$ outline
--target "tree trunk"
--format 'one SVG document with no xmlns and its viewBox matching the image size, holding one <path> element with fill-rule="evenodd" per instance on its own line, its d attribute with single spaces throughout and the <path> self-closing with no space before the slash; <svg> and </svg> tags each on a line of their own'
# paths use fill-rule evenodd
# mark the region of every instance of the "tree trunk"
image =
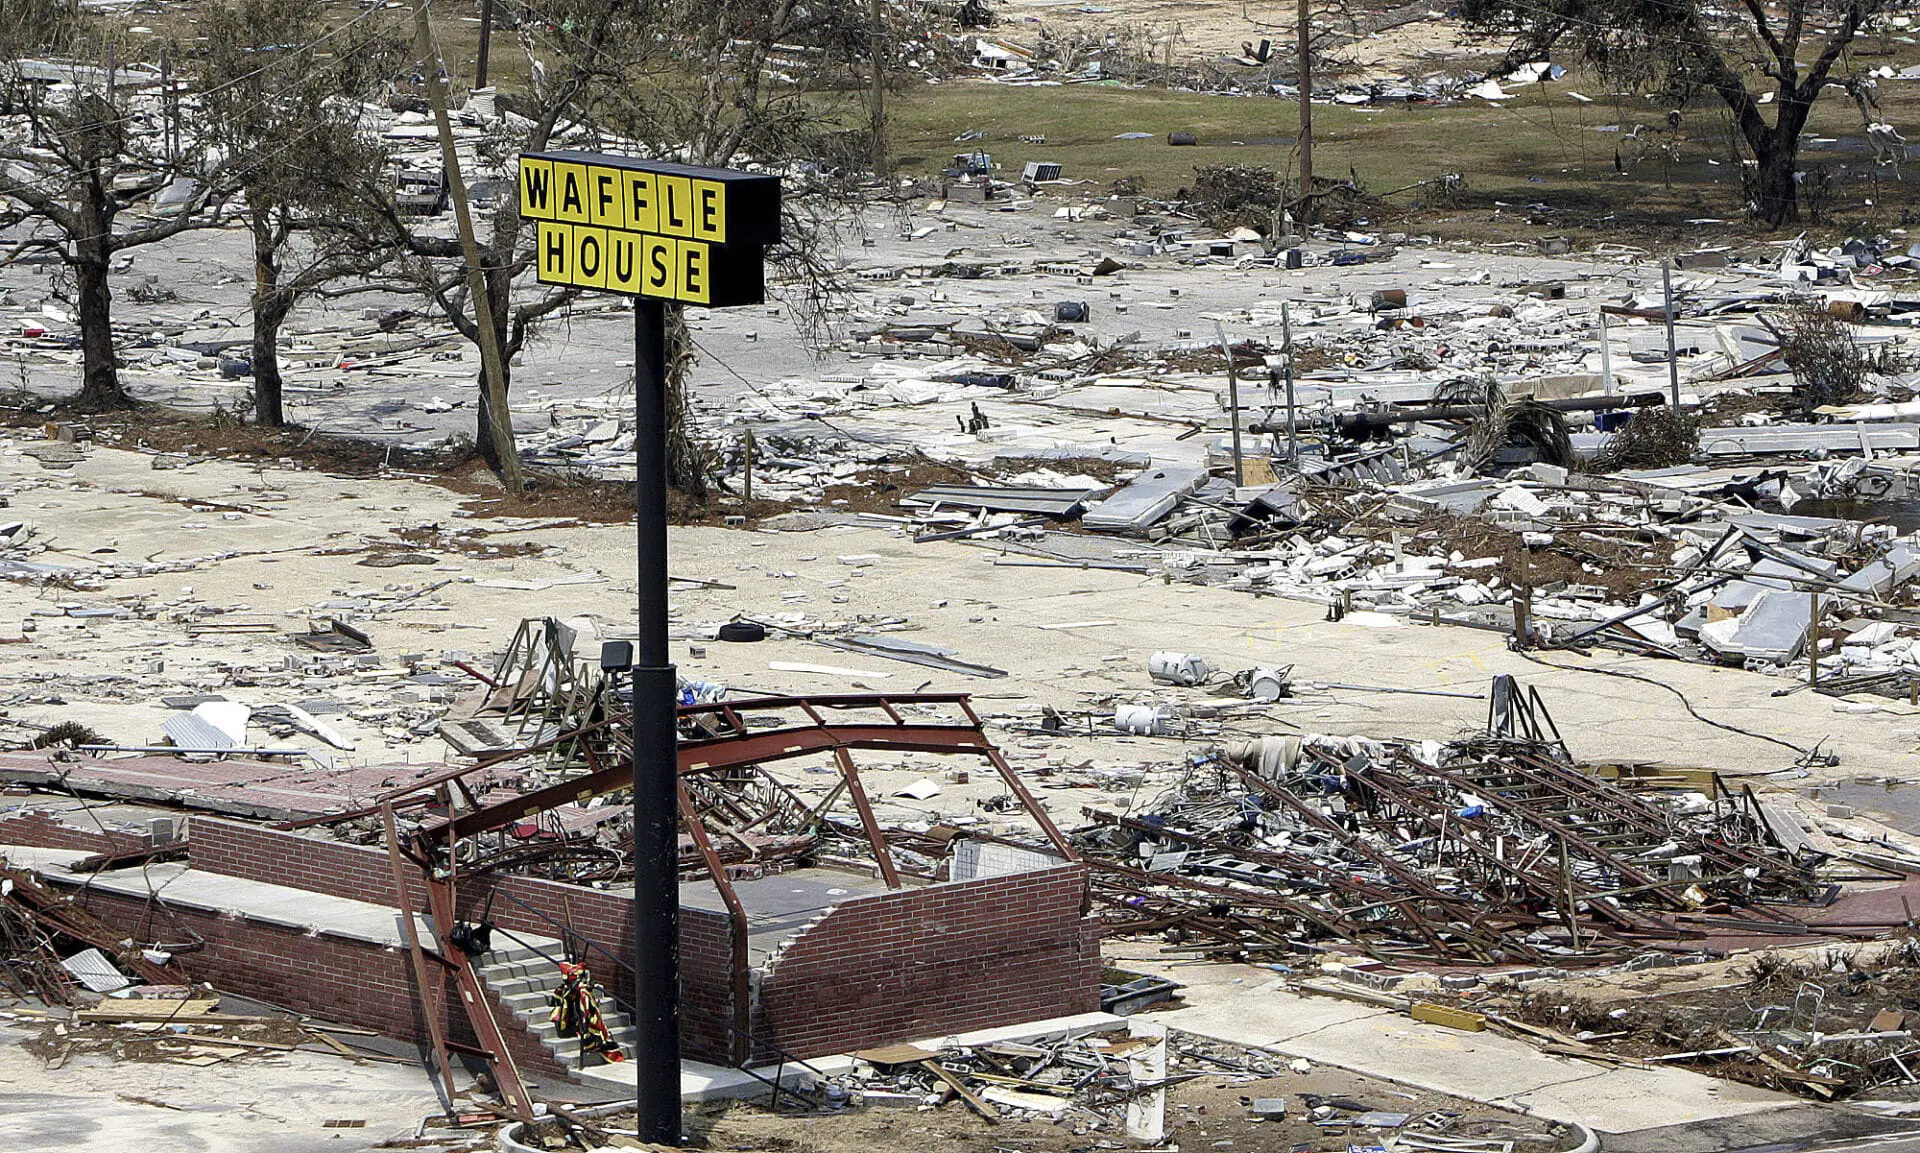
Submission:
<svg viewBox="0 0 1920 1153">
<path fill-rule="evenodd" d="M 282 427 L 286 424 L 283 383 L 278 362 L 277 339 L 280 329 L 291 308 L 277 298 L 266 302 L 256 298 L 254 308 L 251 362 L 256 422 L 264 427 Z"/>
<path fill-rule="evenodd" d="M 266 427 L 282 427 L 285 423 L 282 382 L 277 357 L 277 337 L 280 327 L 289 311 L 289 302 L 283 300 L 279 291 L 279 274 L 271 223 L 262 211 L 256 210 L 249 214 L 254 243 L 256 282 L 252 303 L 253 327 L 251 361 L 256 422 Z"/>
<path fill-rule="evenodd" d="M 480 448 L 480 457 L 493 472 L 493 476 L 499 476 L 501 461 L 499 457 L 499 445 L 493 444 L 493 413 L 486 400 L 486 368 L 482 368 L 474 379 L 480 388 L 480 405 L 476 405 L 476 421 L 474 425 L 474 447 Z M 503 386 L 513 383 L 513 367 L 502 356 L 499 372 Z"/>
<path fill-rule="evenodd" d="M 488 260 L 485 269 L 488 297 L 492 308 L 495 330 L 501 343 L 500 370 L 500 392 L 503 397 L 510 397 L 512 361 L 525 341 L 524 329 L 516 333 L 510 323 L 510 303 L 512 299 L 512 282 L 501 266 Z M 484 361 L 477 376 L 478 396 L 475 444 L 485 464 L 497 476 L 503 474 L 505 446 L 495 444 Z M 506 425 L 511 428 L 510 413 Z M 478 350 L 478 340 L 473 345 Z"/>
<path fill-rule="evenodd" d="M 1709 83 L 1732 111 L 1735 130 L 1752 154 L 1756 167 L 1749 190 L 1755 215 L 1771 229 L 1799 220 L 1797 169 L 1799 138 L 1812 109 L 1812 97 L 1790 80 L 1780 79 L 1774 110 L 1774 121 L 1770 126 L 1761 113 L 1758 101 L 1746 90 L 1741 79 L 1721 63 L 1719 78 Z"/>
<path fill-rule="evenodd" d="M 711 448 L 697 440 L 691 427 L 691 400 L 689 379 L 693 362 L 692 347 L 682 306 L 670 303 L 666 308 L 667 322 L 665 425 L 668 486 L 704 506 L 709 494 L 708 485 L 713 453 Z"/>
<path fill-rule="evenodd" d="M 72 266 L 76 279 L 78 320 L 82 344 L 83 384 L 75 403 L 84 410 L 97 411 L 128 407 L 130 402 L 119 381 L 112 329 L 109 278 L 110 254 L 103 239 L 83 239 L 75 242 Z"/>
<path fill-rule="evenodd" d="M 492 434 L 491 417 L 485 373 L 483 368 L 476 376 L 478 399 L 475 432 L 475 445 L 483 461 L 497 476 L 503 468 L 500 447 L 495 444 Z M 511 366 L 509 357 L 503 355 L 501 369 L 503 387 L 511 383 Z"/>
<path fill-rule="evenodd" d="M 1798 132 L 1784 135 L 1776 129 L 1754 148 L 1757 165 L 1755 195 L 1759 217 L 1771 229 L 1799 220 L 1797 172 Z"/>
</svg>

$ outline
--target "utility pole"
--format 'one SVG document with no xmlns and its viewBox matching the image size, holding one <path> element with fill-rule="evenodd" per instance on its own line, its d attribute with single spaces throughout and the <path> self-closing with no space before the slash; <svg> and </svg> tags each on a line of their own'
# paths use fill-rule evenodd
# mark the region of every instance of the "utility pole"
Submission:
<svg viewBox="0 0 1920 1153">
<path fill-rule="evenodd" d="M 1809 651 L 1809 685 L 1817 686 L 1819 681 L 1820 633 L 1820 602 L 1819 591 L 1817 587 L 1810 592 L 1810 616 L 1807 634 L 1807 643 Z"/>
<path fill-rule="evenodd" d="M 169 163 L 177 163 L 179 156 L 179 138 L 177 118 L 177 98 L 170 65 L 170 54 L 167 48 L 162 47 L 159 62 L 163 92 L 163 141 Z"/>
<path fill-rule="evenodd" d="M 1226 359 L 1229 391 L 1228 401 L 1230 409 L 1232 437 L 1232 451 L 1234 483 L 1237 487 L 1245 485 L 1242 449 L 1238 373 L 1232 350 L 1221 322 L 1215 321 L 1216 332 Z"/>
<path fill-rule="evenodd" d="M 869 0 L 870 30 L 870 53 L 872 66 L 870 143 L 872 155 L 871 162 L 876 175 L 883 178 L 888 176 L 890 169 L 886 128 L 885 83 L 886 40 L 884 14 L 884 0 Z"/>
<path fill-rule="evenodd" d="M 490 44 L 494 12 L 494 0 L 482 0 L 475 87 L 484 88 L 488 86 Z"/>
<path fill-rule="evenodd" d="M 448 113 L 444 74 L 438 52 L 433 48 L 426 0 L 415 0 L 416 52 L 426 73 L 426 80 L 441 147 L 444 175 L 451 192 L 482 357 L 483 395 L 488 408 L 489 433 L 500 460 L 503 486 L 516 496 L 524 491 L 524 481 L 513 436 L 503 369 L 504 365 L 486 280 L 481 264 L 477 242 Z"/>
<path fill-rule="evenodd" d="M 1282 312 L 1283 336 L 1285 359 L 1285 381 L 1287 412 L 1287 442 L 1289 463 L 1297 469 L 1298 463 L 1296 421 L 1294 347 L 1290 324 L 1290 313 L 1288 304 L 1283 301 Z"/>
<path fill-rule="evenodd" d="M 1297 13 L 1297 31 L 1299 118 L 1300 192 L 1301 217 L 1303 221 L 1310 210 L 1313 177 L 1311 104 L 1312 94 L 1312 60 L 1311 53 L 1309 0 L 1298 0 Z"/>
<path fill-rule="evenodd" d="M 1663 261 L 1662 269 L 1664 300 L 1664 316 L 1666 347 L 1670 380 L 1670 403 L 1677 412 L 1681 402 L 1676 346 L 1674 314 L 1674 299 L 1671 278 L 1671 259 Z"/>
<path fill-rule="evenodd" d="M 1609 335 L 1608 315 L 1604 308 L 1599 312 L 1599 331 L 1600 361 L 1604 395 L 1612 396 L 1615 392 L 1615 383 L 1611 367 Z"/>
</svg>

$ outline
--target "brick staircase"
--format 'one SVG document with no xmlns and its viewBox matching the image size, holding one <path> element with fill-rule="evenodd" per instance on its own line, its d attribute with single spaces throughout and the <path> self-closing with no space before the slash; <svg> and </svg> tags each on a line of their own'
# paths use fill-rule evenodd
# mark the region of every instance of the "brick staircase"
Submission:
<svg viewBox="0 0 1920 1153">
<path fill-rule="evenodd" d="M 549 1019 L 551 1008 L 550 992 L 561 984 L 561 975 L 554 959 L 563 955 L 560 941 L 520 934 L 509 936 L 496 932 L 497 947 L 483 956 L 475 967 L 480 978 L 510 1012 L 514 1013 L 554 1056 L 570 1070 L 582 1070 L 582 1052 L 578 1038 L 557 1036 L 557 1028 Z M 603 1017 L 611 1035 L 631 1059 L 637 1033 L 627 1013 L 614 1011 L 612 998 L 601 988 L 600 999 Z"/>
</svg>

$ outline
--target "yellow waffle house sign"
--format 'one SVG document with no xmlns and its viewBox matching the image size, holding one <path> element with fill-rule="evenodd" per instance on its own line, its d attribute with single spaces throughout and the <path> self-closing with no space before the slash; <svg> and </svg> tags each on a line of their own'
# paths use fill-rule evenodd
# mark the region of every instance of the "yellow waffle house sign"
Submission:
<svg viewBox="0 0 1920 1153">
<path fill-rule="evenodd" d="M 780 238 L 780 184 L 777 176 L 639 160 L 606 154 L 557 151 L 520 156 L 518 189 L 521 216 L 537 223 L 537 278 L 540 282 L 715 307 L 761 303 L 764 298 L 764 248 Z"/>
</svg>

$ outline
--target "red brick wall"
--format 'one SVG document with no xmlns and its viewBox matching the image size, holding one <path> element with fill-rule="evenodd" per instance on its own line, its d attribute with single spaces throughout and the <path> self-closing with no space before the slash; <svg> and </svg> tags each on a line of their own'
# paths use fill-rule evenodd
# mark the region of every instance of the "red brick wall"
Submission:
<svg viewBox="0 0 1920 1153">
<path fill-rule="evenodd" d="M 680 975 L 682 1013 L 681 1024 L 682 1043 L 690 1056 L 721 1064 L 732 1064 L 731 1033 L 728 1026 L 734 1024 L 730 922 L 726 914 L 683 906 L 679 911 Z M 631 958 L 630 946 L 622 955 Z"/>
<path fill-rule="evenodd" d="M 240 822 L 195 816 L 190 831 L 190 862 L 197 869 L 392 906 L 392 873 L 385 849 L 351 845 Z M 461 881 L 457 901 L 459 914 L 472 920 L 485 910 L 489 919 L 506 931 L 559 939 L 564 925 L 596 947 L 586 950 L 587 965 L 622 1001 L 632 1004 L 631 978 L 606 956 L 609 952 L 627 966 L 632 962 L 634 932 L 631 895 L 627 890 L 602 890 L 517 876 L 481 876 Z M 683 1039 L 690 1053 L 709 1059 L 724 1059 L 728 1053 L 726 1022 L 731 1022 L 730 946 L 726 916 L 705 910 L 681 909 L 682 997 L 693 1011 L 683 1017 Z M 416 909 L 425 909 L 425 897 L 412 864 L 407 865 L 408 886 Z"/>
<path fill-rule="evenodd" d="M 174 963 L 186 978 L 327 1020 L 361 1026 L 401 1040 L 423 1042 L 429 1039 L 426 1015 L 416 994 L 410 959 L 403 949 L 300 931 L 247 919 L 181 908 L 153 909 L 144 901 L 88 888 L 81 901 L 94 914 L 142 939 L 179 940 L 187 929 L 207 942 L 203 950 L 177 955 Z M 512 1056 L 525 1075 L 536 1079 L 566 1080 L 566 1070 L 514 1014 L 495 1001 L 493 1008 Z M 457 992 L 448 979 L 441 995 L 442 1027 L 449 1039 L 474 1043 L 474 1036 L 459 1005 Z"/>
<path fill-rule="evenodd" d="M 850 901 L 834 909 L 775 958 L 760 990 L 753 1032 L 804 1058 L 897 1041 L 1098 1010 L 1101 963 L 1095 922 L 1082 916 L 1088 881 L 1083 866 L 1069 865 L 1042 871 L 904 891 Z"/>
<path fill-rule="evenodd" d="M 392 869 L 385 848 L 359 846 L 232 821 L 195 816 L 190 831 L 190 862 L 197 869 L 391 906 L 395 904 Z M 459 913 L 477 915 L 495 888 L 500 890 L 488 912 L 489 919 L 508 930 L 549 938 L 560 938 L 563 925 L 620 954 L 631 923 L 630 898 L 624 893 L 512 876 L 463 877 L 459 885 Z M 409 862 L 404 867 L 413 908 L 425 909 L 425 892 L 419 883 L 416 867 Z"/>
<path fill-rule="evenodd" d="M 196 869 L 390 906 L 394 905 L 392 875 L 385 850 L 345 844 L 249 824 L 195 814 L 188 825 L 189 859 Z M 416 890 L 415 895 L 424 901 L 424 892 Z"/>
<path fill-rule="evenodd" d="M 850 899 L 793 942 L 763 979 L 751 1031 L 799 1056 L 815 1056 L 924 1036 L 1097 1010 L 1100 961 L 1094 925 L 1082 916 L 1087 881 L 1082 867 L 1062 868 Z M 385 850 L 344 844 L 232 821 L 195 816 L 190 832 L 190 859 L 195 868 L 384 904 L 392 904 L 392 879 Z M 459 908 L 463 917 L 475 918 L 497 888 L 488 916 L 502 928 L 554 939 L 563 925 L 630 965 L 634 930 L 630 894 L 520 877 L 469 878 L 460 885 Z M 729 1052 L 732 994 L 729 925 L 724 914 L 682 907 L 680 925 L 684 1044 L 691 1056 L 723 1061 Z M 630 980 L 597 949 L 588 951 L 587 963 L 619 999 L 631 1004 Z M 414 908 L 424 908 L 424 896 L 416 891 Z"/>
<path fill-rule="evenodd" d="M 128 852 L 149 847 L 149 839 L 142 834 L 113 830 L 102 830 L 82 813 L 58 815 L 41 810 L 17 814 L 0 815 L 0 845 L 9 845 L 83 851 L 91 853 Z"/>
</svg>

